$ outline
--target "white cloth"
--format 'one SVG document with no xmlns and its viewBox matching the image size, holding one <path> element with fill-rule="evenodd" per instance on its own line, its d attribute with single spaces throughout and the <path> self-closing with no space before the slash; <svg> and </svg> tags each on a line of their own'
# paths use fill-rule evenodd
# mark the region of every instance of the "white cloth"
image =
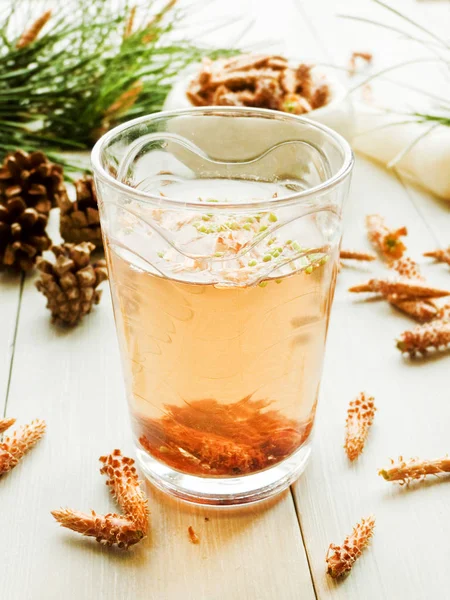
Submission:
<svg viewBox="0 0 450 600">
<path fill-rule="evenodd" d="M 429 130 L 433 123 L 411 123 L 400 125 L 394 123 L 407 120 L 407 118 L 399 115 L 394 116 L 372 110 L 361 104 L 356 106 L 356 133 L 352 140 L 352 146 L 354 150 L 376 160 L 386 166 L 415 140 Z M 419 141 L 395 164 L 395 168 L 402 175 L 413 181 L 434 194 L 450 202 L 450 127 L 439 126 Z"/>
</svg>

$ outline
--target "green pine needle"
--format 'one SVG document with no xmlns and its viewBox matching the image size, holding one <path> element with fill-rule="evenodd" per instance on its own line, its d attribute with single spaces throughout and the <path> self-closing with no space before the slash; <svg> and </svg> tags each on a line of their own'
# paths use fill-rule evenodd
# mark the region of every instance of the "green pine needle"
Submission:
<svg viewBox="0 0 450 600">
<path fill-rule="evenodd" d="M 447 99 L 435 95 L 426 90 L 422 90 L 401 81 L 392 81 L 385 77 L 386 74 L 397 70 L 409 65 L 430 62 L 437 62 L 444 66 L 443 74 L 448 75 L 448 69 L 450 65 L 450 57 L 448 52 L 450 45 L 435 33 L 395 8 L 381 0 L 371 0 L 376 4 L 397 17 L 401 21 L 419 31 L 427 37 L 419 37 L 400 27 L 369 18 L 345 14 L 340 14 L 339 17 L 372 25 L 399 34 L 404 38 L 415 42 L 431 52 L 434 56 L 411 59 L 387 67 L 369 76 L 350 89 L 349 94 L 377 79 L 384 79 L 402 87 L 409 88 L 426 96 L 438 103 L 439 110 L 427 112 L 420 111 L 402 112 L 395 112 L 407 119 L 386 124 L 363 133 L 361 135 L 382 129 L 393 127 L 404 124 L 411 123 L 429 124 L 431 126 L 426 129 L 407 146 L 387 165 L 393 167 L 415 146 L 440 126 L 450 127 L 450 105 Z"/>
<path fill-rule="evenodd" d="M 22 32 L 30 27 L 45 11 L 36 14 L 32 0 L 16 0 L 5 18 L 0 17 L 0 157 L 19 148 L 29 151 L 40 149 L 55 153 L 70 149 L 87 149 L 94 143 L 99 135 L 109 128 L 129 119 L 160 110 L 175 78 L 182 69 L 206 56 L 229 55 L 234 51 L 200 48 L 187 41 L 174 41 L 174 36 L 181 17 L 174 1 L 170 1 L 158 13 L 153 0 L 136 17 L 132 34 L 125 36 L 131 9 L 127 0 L 122 0 L 119 10 L 110 8 L 110 0 L 80 0 L 68 10 L 60 0 L 50 19 L 33 42 L 22 48 L 15 47 Z"/>
</svg>

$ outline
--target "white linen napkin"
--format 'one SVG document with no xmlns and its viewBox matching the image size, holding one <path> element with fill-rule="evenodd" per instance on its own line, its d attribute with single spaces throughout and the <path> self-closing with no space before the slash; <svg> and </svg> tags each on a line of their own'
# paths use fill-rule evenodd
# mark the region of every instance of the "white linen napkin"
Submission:
<svg viewBox="0 0 450 600">
<path fill-rule="evenodd" d="M 450 127 L 442 126 L 436 127 L 411 147 L 409 151 L 402 155 L 403 151 L 417 139 L 432 128 L 433 123 L 420 123 L 397 124 L 408 119 L 399 115 L 391 115 L 374 110 L 360 103 L 356 107 L 356 127 L 352 142 L 353 149 L 387 166 L 400 154 L 401 158 L 394 167 L 399 173 L 436 195 L 450 202 Z"/>
</svg>

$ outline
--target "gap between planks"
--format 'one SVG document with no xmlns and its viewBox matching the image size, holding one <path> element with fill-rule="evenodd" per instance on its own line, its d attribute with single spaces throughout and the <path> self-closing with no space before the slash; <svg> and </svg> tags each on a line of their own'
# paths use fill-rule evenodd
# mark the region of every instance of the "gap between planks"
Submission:
<svg viewBox="0 0 450 600">
<path fill-rule="evenodd" d="M 17 308 L 14 317 L 14 322 L 12 330 L 12 338 L 8 348 L 9 364 L 6 368 L 6 372 L 5 389 L 2 415 L 6 416 L 10 388 L 12 376 L 16 344 L 18 328 L 24 285 L 25 276 L 23 273 L 20 275 L 19 290 L 17 301 Z"/>
<path fill-rule="evenodd" d="M 304 546 L 306 558 L 311 579 L 312 586 L 315 598 L 318 600 L 318 595 L 314 578 L 311 560 L 305 538 L 301 521 L 300 512 L 296 497 L 294 492 L 293 485 L 290 488 L 290 493 L 293 503 L 301 536 L 303 545 Z M 304 476 L 302 474 L 300 477 Z"/>
</svg>

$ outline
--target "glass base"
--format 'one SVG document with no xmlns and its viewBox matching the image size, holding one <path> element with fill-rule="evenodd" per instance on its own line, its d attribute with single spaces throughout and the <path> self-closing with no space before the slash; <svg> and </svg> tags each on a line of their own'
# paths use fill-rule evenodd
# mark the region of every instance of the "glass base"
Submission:
<svg viewBox="0 0 450 600">
<path fill-rule="evenodd" d="M 285 489 L 299 477 L 306 467 L 311 451 L 311 442 L 308 442 L 286 460 L 264 471 L 250 475 L 240 477 L 214 478 L 200 477 L 184 474 L 171 468 L 156 460 L 140 448 L 136 447 L 137 461 L 142 470 L 151 483 L 164 492 L 183 500 L 193 503 L 203 505 L 229 506 L 259 502 L 279 493 Z"/>
</svg>

